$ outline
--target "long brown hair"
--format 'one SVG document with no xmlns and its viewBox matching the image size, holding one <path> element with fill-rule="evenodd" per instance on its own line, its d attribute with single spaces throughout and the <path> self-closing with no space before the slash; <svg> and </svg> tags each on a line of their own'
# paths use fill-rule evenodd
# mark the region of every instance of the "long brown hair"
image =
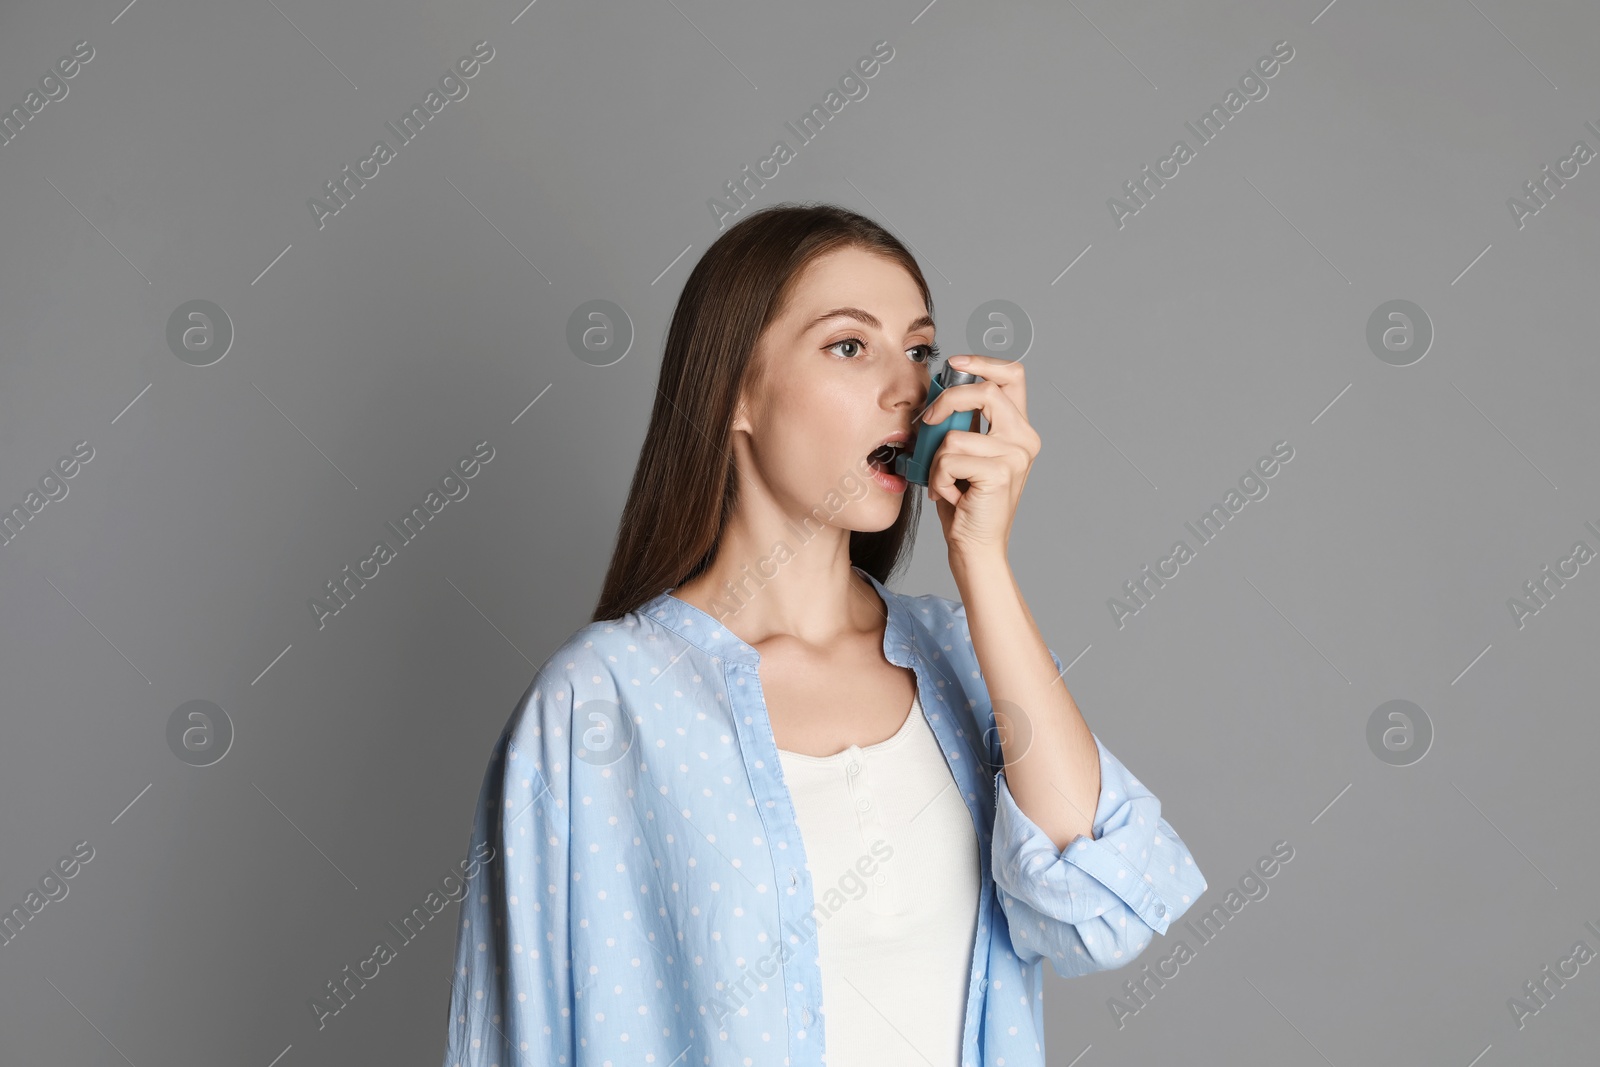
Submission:
<svg viewBox="0 0 1600 1067">
<path fill-rule="evenodd" d="M 934 314 L 931 293 L 917 262 L 901 241 L 871 219 L 836 205 L 781 203 L 759 210 L 732 226 L 711 245 L 692 270 L 677 303 L 665 343 L 656 396 L 601 596 L 590 621 L 618 619 L 662 592 L 691 580 L 710 566 L 739 497 L 731 425 L 742 388 L 759 389 L 762 367 L 754 358 L 759 337 L 783 309 L 798 275 L 817 257 L 848 246 L 886 257 L 902 265 L 919 287 L 929 314 Z M 908 559 L 920 511 L 921 495 L 910 491 L 895 523 L 881 532 L 850 532 L 850 561 L 883 583 Z"/>
</svg>

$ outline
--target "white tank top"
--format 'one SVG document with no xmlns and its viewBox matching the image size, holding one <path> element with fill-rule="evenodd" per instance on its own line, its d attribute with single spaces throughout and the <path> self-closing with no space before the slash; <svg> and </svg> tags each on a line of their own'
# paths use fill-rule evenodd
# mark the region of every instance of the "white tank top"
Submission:
<svg viewBox="0 0 1600 1067">
<path fill-rule="evenodd" d="M 882 742 L 820 758 L 779 749 L 784 778 L 793 799 L 814 890 L 825 1023 L 824 1062 L 830 1067 L 873 1067 L 900 1062 L 958 1067 L 977 916 L 980 869 L 977 838 L 971 816 L 915 695 L 909 715 L 895 735 Z"/>
</svg>

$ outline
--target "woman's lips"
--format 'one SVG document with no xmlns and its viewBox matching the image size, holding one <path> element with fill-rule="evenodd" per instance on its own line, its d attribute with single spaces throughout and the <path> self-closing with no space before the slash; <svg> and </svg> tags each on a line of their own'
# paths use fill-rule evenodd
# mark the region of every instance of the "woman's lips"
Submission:
<svg viewBox="0 0 1600 1067">
<path fill-rule="evenodd" d="M 903 493 L 907 486 L 907 479 L 902 475 L 895 472 L 897 458 L 908 451 L 912 443 L 907 435 L 898 434 L 893 438 L 871 451 L 866 457 L 875 482 L 882 488 L 891 493 Z"/>
<path fill-rule="evenodd" d="M 906 490 L 908 483 L 904 476 L 884 471 L 874 468 L 873 479 L 880 487 L 891 493 L 900 494 Z"/>
</svg>

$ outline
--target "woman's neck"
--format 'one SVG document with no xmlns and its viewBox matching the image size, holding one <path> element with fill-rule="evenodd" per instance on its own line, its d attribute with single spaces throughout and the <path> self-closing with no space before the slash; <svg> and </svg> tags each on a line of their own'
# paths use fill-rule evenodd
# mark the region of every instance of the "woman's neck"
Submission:
<svg viewBox="0 0 1600 1067">
<path fill-rule="evenodd" d="M 853 571 L 846 553 L 825 559 L 822 552 L 772 556 L 758 566 L 745 562 L 753 558 L 722 545 L 715 560 L 701 574 L 671 591 L 673 596 L 709 614 L 753 648 L 776 635 L 791 636 L 813 644 L 826 645 L 845 635 L 882 633 L 887 610 L 871 583 Z"/>
</svg>

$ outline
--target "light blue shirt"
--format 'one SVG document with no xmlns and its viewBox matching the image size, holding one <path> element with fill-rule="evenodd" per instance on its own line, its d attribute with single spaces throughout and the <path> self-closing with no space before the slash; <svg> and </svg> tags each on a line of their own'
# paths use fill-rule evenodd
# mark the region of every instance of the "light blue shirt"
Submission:
<svg viewBox="0 0 1600 1067">
<path fill-rule="evenodd" d="M 493 749 L 476 808 L 472 853 L 482 858 L 462 900 L 444 1067 L 777 1065 L 821 1067 L 826 1032 L 813 886 L 757 672 L 760 654 L 705 612 L 665 592 L 620 619 L 587 624 L 543 664 Z M 882 652 L 891 663 L 913 669 L 923 709 L 975 823 L 981 860 L 979 907 L 964 1016 L 962 1067 L 1045 1067 L 1042 960 L 1064 978 L 1126 966 L 1201 895 L 1208 884 L 1152 795 L 1096 738 L 1102 782 L 1091 837 L 1079 836 L 1062 851 L 1017 806 L 1006 783 L 1000 739 L 961 603 L 941 596 L 895 594 L 860 568 L 889 609 Z"/>
</svg>

